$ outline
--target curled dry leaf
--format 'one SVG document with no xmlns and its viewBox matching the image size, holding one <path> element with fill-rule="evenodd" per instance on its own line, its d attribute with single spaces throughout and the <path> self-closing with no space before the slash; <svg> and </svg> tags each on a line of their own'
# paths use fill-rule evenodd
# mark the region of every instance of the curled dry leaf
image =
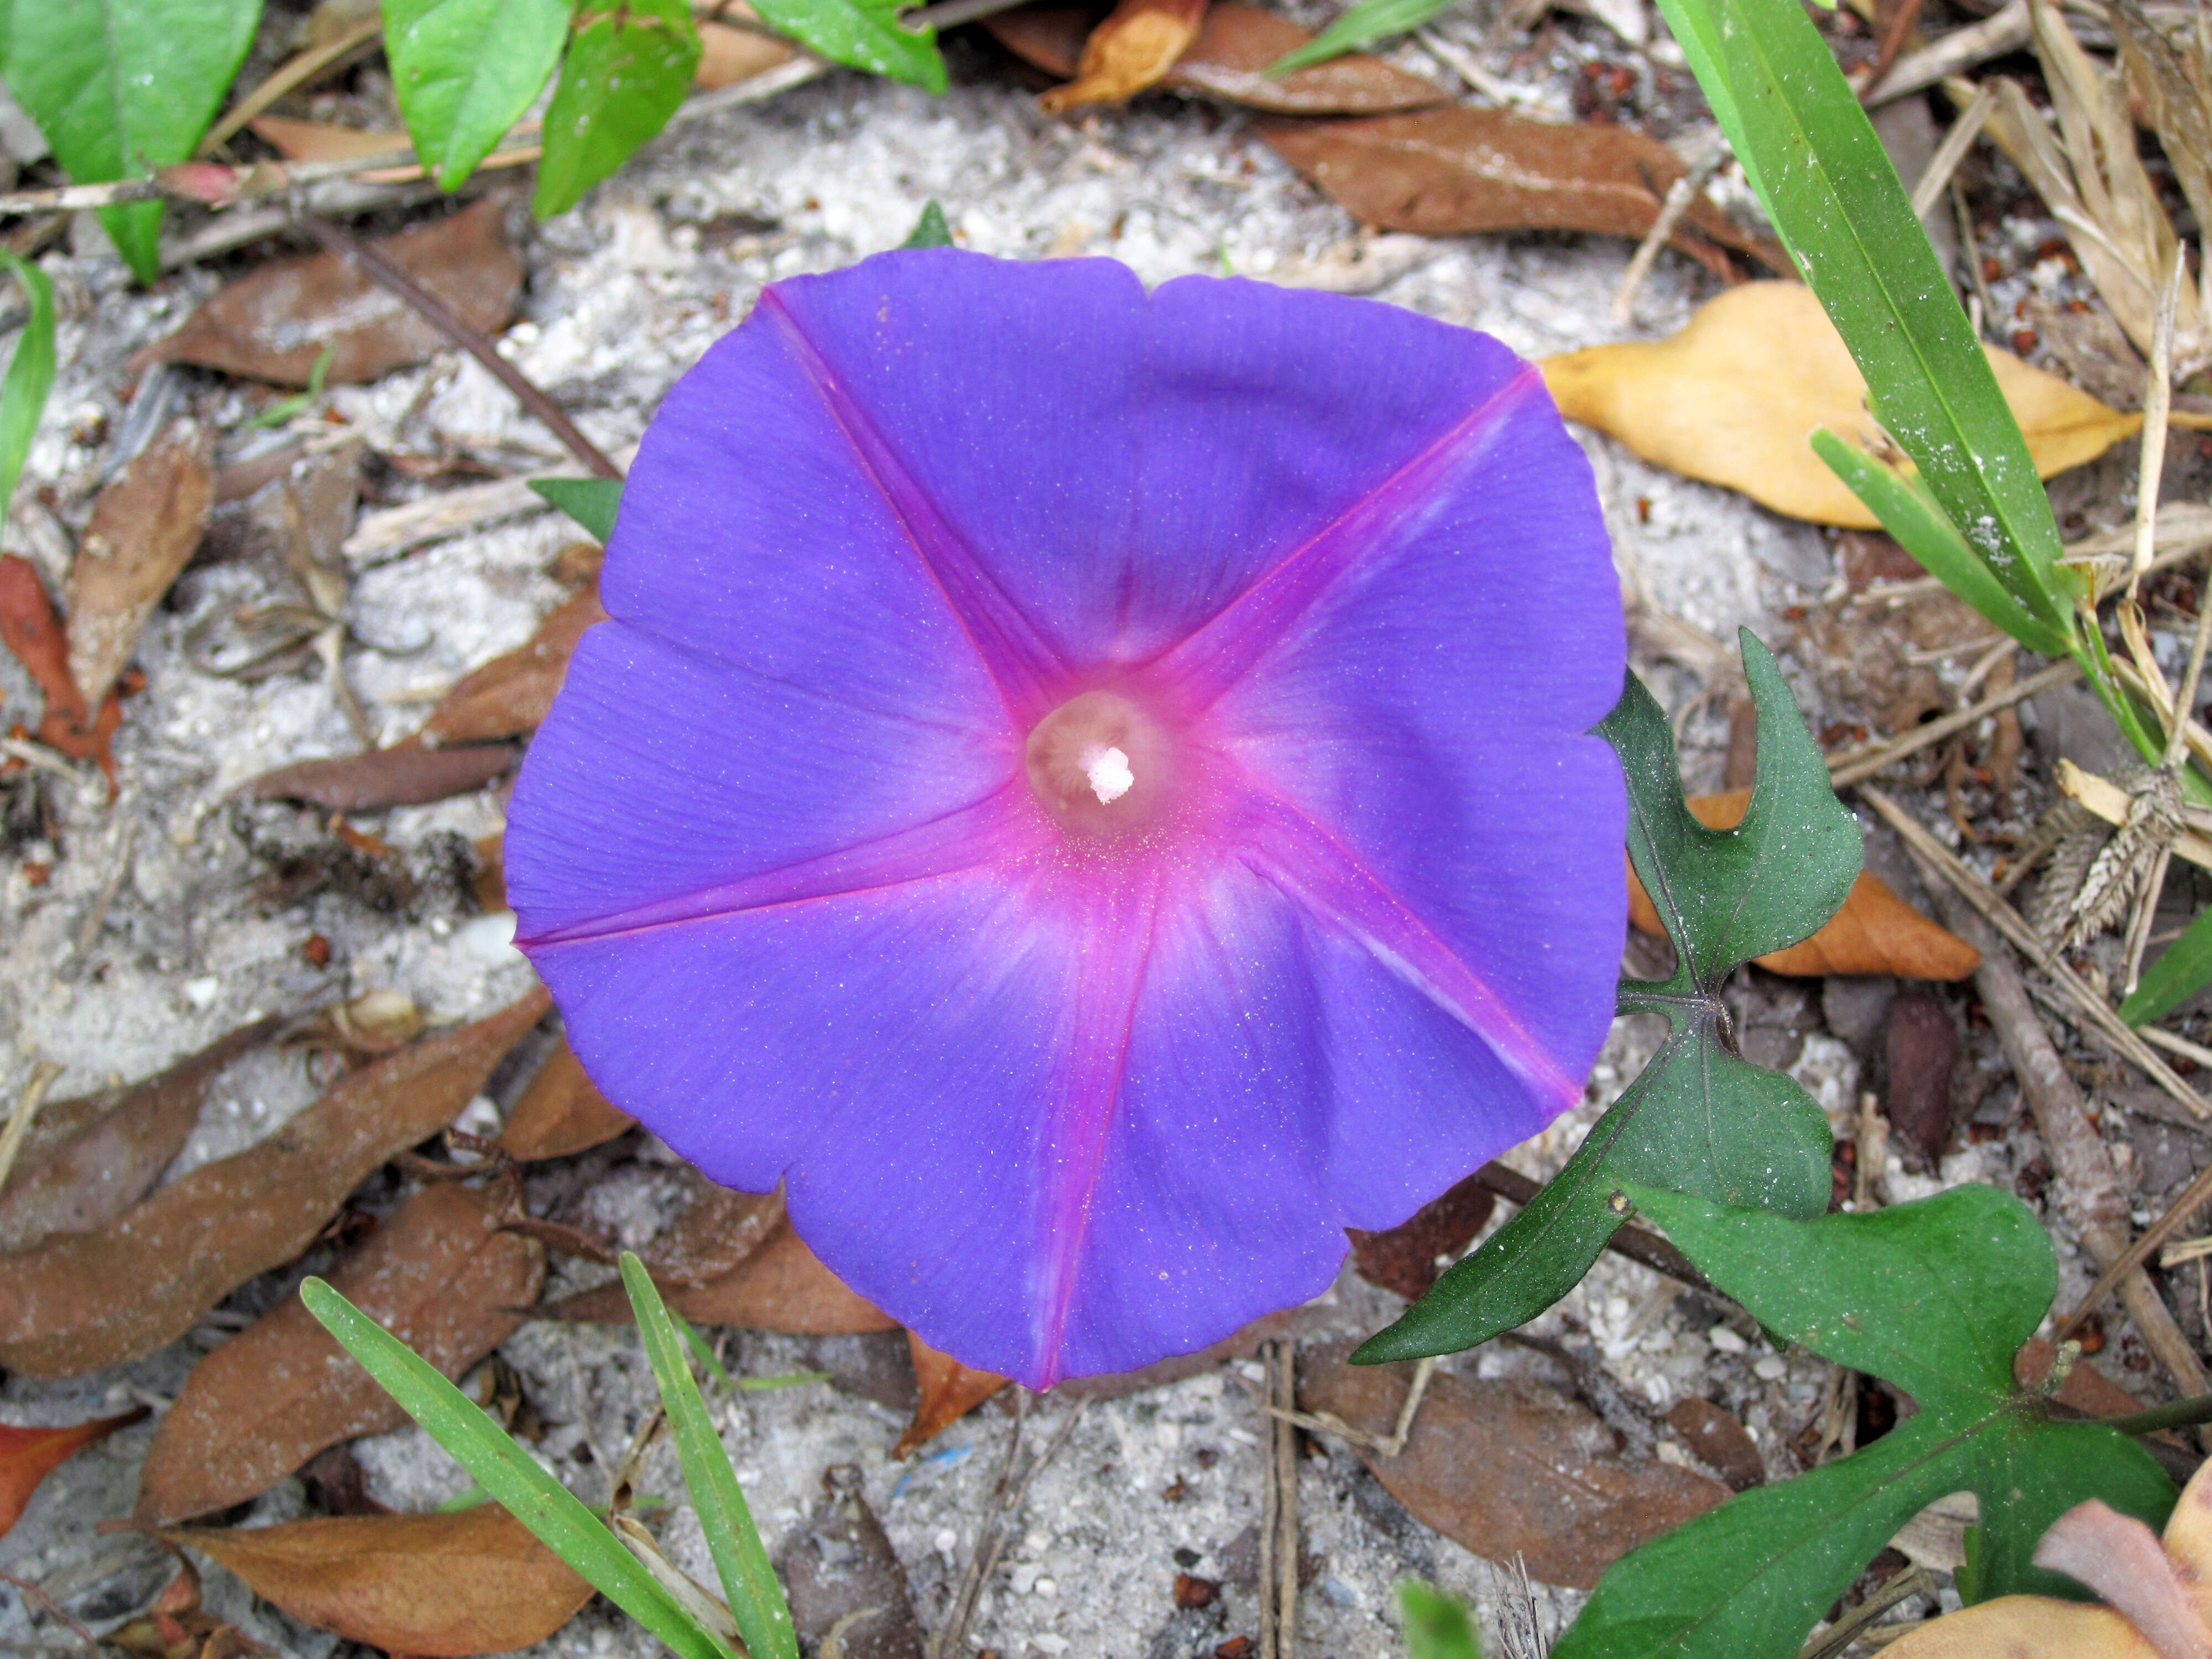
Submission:
<svg viewBox="0 0 2212 1659">
<path fill-rule="evenodd" d="M 130 362 L 135 371 L 162 360 L 192 362 L 246 377 L 305 387 L 325 348 L 331 353 L 325 379 L 338 385 L 365 382 L 432 356 L 447 342 L 400 299 L 335 255 L 318 254 L 270 262 L 225 287 L 192 314 L 179 331 L 137 353 Z M 459 213 L 380 241 L 378 250 L 429 290 L 469 326 L 487 334 L 505 326 L 520 292 L 523 264 L 506 234 L 502 202 L 488 198 Z"/>
<path fill-rule="evenodd" d="M 671 1286 L 665 1294 L 668 1306 L 696 1324 L 753 1328 L 795 1334 L 845 1334 L 896 1329 L 897 1323 L 851 1290 L 823 1265 L 786 1221 L 739 1267 L 701 1285 Z M 626 1323 L 633 1319 L 628 1299 L 618 1284 L 568 1297 L 544 1309 L 546 1316 L 573 1322 Z"/>
<path fill-rule="evenodd" d="M 264 1492 L 327 1446 L 404 1425 L 407 1415 L 294 1297 L 200 1361 L 161 1422 L 142 1474 L 135 1517 L 143 1523 L 162 1525 L 227 1507 Z M 544 1252 L 535 1241 L 500 1230 L 503 1195 L 441 1183 L 420 1190 L 328 1274 L 331 1284 L 450 1379 L 458 1377 L 521 1324 L 516 1309 L 534 1300 L 544 1276 Z"/>
<path fill-rule="evenodd" d="M 1352 53 L 1275 78 L 1265 73 L 1274 62 L 1312 39 L 1312 33 L 1275 13 L 1235 0 L 1216 0 L 1207 7 L 1196 39 L 1159 82 L 1163 89 L 1206 95 L 1279 115 L 1383 114 L 1429 107 L 1449 100 L 1445 89 L 1367 54 Z M 983 25 L 1008 50 L 1040 69 L 1061 76 L 1073 76 L 1097 11 L 1083 5 L 1031 5 L 984 19 Z"/>
<path fill-rule="evenodd" d="M 1443 1372 L 1433 1376 L 1402 1454 L 1389 1460 L 1358 1448 L 1374 1476 L 1414 1516 L 1477 1554 L 1496 1561 L 1522 1554 L 1532 1578 L 1588 1589 L 1611 1563 L 1650 1537 L 1714 1507 L 1730 1495 L 1728 1486 L 1674 1464 L 1629 1462 L 1615 1451 L 1613 1432 L 1582 1406 L 1522 1379 L 1477 1380 Z M 1331 1413 L 1353 1427 L 1380 1437 L 1389 1434 L 1411 1380 L 1411 1364 L 1353 1366 L 1346 1362 L 1346 1345 L 1312 1351 L 1302 1363 L 1298 1401 L 1307 1411 Z"/>
<path fill-rule="evenodd" d="M 1434 236 L 1521 229 L 1581 230 L 1641 239 L 1655 223 L 1669 186 L 1688 169 L 1663 143 L 1632 129 L 1614 125 L 1547 123 L 1504 111 L 1455 106 L 1370 119 L 1313 123 L 1276 121 L 1262 124 L 1260 135 L 1296 168 L 1358 219 L 1382 228 Z M 1724 281 L 1737 278 L 1729 251 L 1746 253 L 1778 272 L 1787 269 L 1786 255 L 1769 240 L 1744 231 L 1701 194 L 1681 216 L 1669 243 Z"/>
<path fill-rule="evenodd" d="M 436 748 L 483 743 L 520 736 L 534 731 L 548 713 L 577 644 L 588 628 L 607 618 L 595 580 L 548 616 L 526 644 L 492 659 L 463 678 L 441 699 L 418 734 L 421 743 Z"/>
<path fill-rule="evenodd" d="M 1878 529 L 1878 521 L 1808 446 L 1811 432 L 1824 425 L 1844 438 L 1881 441 L 1866 407 L 1866 382 L 1815 295 L 1800 283 L 1746 283 L 1706 303 L 1682 331 L 1667 340 L 1599 346 L 1547 359 L 1539 365 L 1563 415 L 1607 433 L 1645 459 L 1689 476 L 1737 489 L 1777 512 L 1810 521 L 1858 529 Z M 2141 415 L 2122 413 L 2005 351 L 1984 346 L 2001 389 L 2021 423 L 2039 474 L 2046 477 L 2087 462 L 2141 428 Z"/>
<path fill-rule="evenodd" d="M 84 1233 L 102 1227 L 143 1197 L 177 1155 L 197 1122 L 210 1085 L 236 1058 L 273 1036 L 282 1022 L 274 1017 L 231 1032 L 158 1074 L 125 1091 L 52 1103 L 40 1112 L 40 1123 L 69 1126 L 67 1133 L 26 1147 L 0 1195 L 0 1254 L 19 1252 L 56 1233 Z"/>
<path fill-rule="evenodd" d="M 1886 975 L 1945 981 L 1965 979 L 1980 964 L 1975 948 L 1911 908 L 1875 874 L 1862 870 L 1841 909 L 1809 939 L 1756 959 L 1759 965 L 1778 973 L 1808 977 L 1826 975 Z M 1731 829 L 1741 821 L 1752 793 L 1747 788 L 1688 799 L 1691 812 L 1710 829 Z M 1656 912 L 1632 869 L 1629 876 L 1630 920 L 1639 931 L 1658 937 L 1664 934 Z"/>
<path fill-rule="evenodd" d="M 587 1077 L 564 1036 L 559 1039 L 504 1123 L 500 1139 L 501 1149 L 519 1161 L 528 1162 L 565 1157 L 605 1143 L 634 1127 L 635 1120 L 612 1105 Z"/>
<path fill-rule="evenodd" d="M 47 1474 L 80 1450 L 148 1416 L 149 1408 L 142 1406 L 123 1413 L 65 1426 L 36 1427 L 0 1425 L 0 1536 L 3 1536 L 20 1519 L 37 1486 Z"/>
<path fill-rule="evenodd" d="M 592 1588 L 499 1504 L 488 1503 L 452 1514 L 368 1516 L 308 1520 L 248 1529 L 167 1528 L 161 1537 L 199 1551 L 234 1573 L 258 1595 L 307 1624 L 395 1654 L 458 1656 L 507 1652 L 543 1641 L 562 1627 L 592 1596 Z"/>
<path fill-rule="evenodd" d="M 0 1269 L 0 1364 L 33 1376 L 69 1376 L 146 1356 L 185 1334 L 228 1291 L 258 1273 L 292 1260 L 304 1249 L 362 1178 L 389 1158 L 447 1127 L 474 1097 L 508 1047 L 550 1006 L 541 987 L 491 1018 L 428 1037 L 345 1079 L 260 1144 L 202 1167 L 161 1188 L 100 1232 L 59 1236 L 6 1259 Z"/>
<path fill-rule="evenodd" d="M 111 692 L 94 717 L 70 671 L 69 636 L 35 568 L 17 555 L 0 555 L 0 641 L 15 655 L 40 688 L 46 704 L 36 734 L 40 741 L 70 758 L 95 760 L 113 784 L 114 769 L 108 745 L 121 720 L 120 700 Z"/>
<path fill-rule="evenodd" d="M 1010 1378 L 967 1367 L 955 1358 L 933 1348 L 909 1330 L 908 1343 L 918 1383 L 919 1399 L 914 1417 L 892 1450 L 895 1460 L 906 1457 L 946 1427 L 1005 1389 Z"/>
<path fill-rule="evenodd" d="M 1473 1175 L 1423 1207 L 1400 1226 L 1379 1233 L 1347 1229 L 1357 1270 L 1368 1281 L 1413 1302 L 1425 1294 L 1441 1274 L 1439 1258 L 1455 1259 L 1477 1236 L 1494 1209 L 1495 1195 Z"/>
<path fill-rule="evenodd" d="M 338 811 L 368 811 L 398 805 L 427 804 L 475 790 L 504 774 L 519 757 L 520 750 L 508 744 L 470 744 L 446 749 L 429 749 L 411 739 L 386 749 L 298 763 L 259 775 L 247 787 L 257 798 L 296 799 Z"/>
<path fill-rule="evenodd" d="M 1092 30 L 1081 52 L 1075 80 L 1042 94 L 1038 103 L 1048 112 L 1056 113 L 1081 106 L 1121 101 L 1159 82 L 1197 37 L 1207 0 L 1120 0 L 1114 10 Z"/>
<path fill-rule="evenodd" d="M 68 591 L 70 671 L 86 706 L 99 706 L 113 685 L 136 646 L 140 630 L 198 544 L 211 506 L 214 479 L 212 434 L 191 416 L 179 417 L 128 464 L 119 477 L 100 493 L 71 565 Z"/>
</svg>

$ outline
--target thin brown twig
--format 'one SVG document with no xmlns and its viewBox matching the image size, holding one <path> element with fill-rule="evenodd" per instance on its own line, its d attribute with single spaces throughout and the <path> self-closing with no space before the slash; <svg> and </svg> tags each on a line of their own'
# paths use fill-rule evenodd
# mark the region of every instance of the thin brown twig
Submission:
<svg viewBox="0 0 2212 1659">
<path fill-rule="evenodd" d="M 280 66 L 222 116 L 210 130 L 193 153 L 198 157 L 210 156 L 227 140 L 277 100 L 305 84 L 380 34 L 383 27 L 380 11 L 321 46 L 303 51 Z"/>
<path fill-rule="evenodd" d="M 2056 1328 L 2051 1340 L 2062 1343 L 2070 1337 L 2129 1273 L 2140 1266 L 2200 1207 L 2212 1197 L 2212 1164 L 2206 1165 L 2165 1212 L 2112 1262 Z"/>
<path fill-rule="evenodd" d="M 1863 105 L 1869 100 L 1898 60 L 1923 9 L 1923 0 L 1903 0 L 1881 41 L 1876 57 L 1859 95 Z"/>
<path fill-rule="evenodd" d="M 83 1644 L 92 1659 L 100 1659 L 100 1645 L 89 1630 L 65 1612 L 42 1587 L 34 1583 L 0 1571 L 0 1583 L 6 1583 L 38 1605 L 52 1617 L 68 1627 Z"/>
<path fill-rule="evenodd" d="M 42 1060 L 35 1064 L 3 1130 L 0 1130 L 0 1188 L 4 1188 L 24 1142 L 43 1101 L 55 1080 L 62 1075 L 65 1068 L 56 1061 Z"/>
<path fill-rule="evenodd" d="M 975 1547 L 945 1625 L 929 1639 L 925 1652 L 933 1659 L 959 1650 L 982 1589 L 999 1563 L 1007 1536 L 1008 1522 L 1022 1510 L 1035 1478 L 1068 1442 L 1088 1408 L 1089 1399 L 1078 1401 L 1052 1438 L 1026 1468 L 1018 1482 L 1009 1484 L 1017 1457 L 1029 1396 L 1025 1391 L 1016 1395 L 1016 1421 L 994 1492 L 996 1504 L 980 1528 Z"/>
<path fill-rule="evenodd" d="M 2070 659 L 2048 667 L 1965 708 L 1916 727 L 1897 738 L 1869 748 L 1856 749 L 1829 759 L 1832 786 L 1839 788 L 1872 776 L 1903 759 L 1978 722 L 1981 719 L 2051 688 L 2069 683 L 2081 674 L 2080 665 Z"/>
<path fill-rule="evenodd" d="M 363 243 L 337 225 L 314 216 L 302 216 L 300 224 L 332 254 L 355 265 L 414 308 L 429 325 L 476 359 L 550 429 L 582 465 L 599 478 L 620 481 L 622 470 L 582 433 L 551 398 L 496 351 L 489 338 L 459 319 L 443 302 L 374 246 Z"/>
<path fill-rule="evenodd" d="M 1287 1418 L 1296 1411 L 1295 1346 L 1287 1340 L 1278 1340 L 1261 1348 L 1261 1359 L 1267 1376 L 1270 1431 L 1267 1462 L 1264 1468 L 1258 1586 L 1261 1605 L 1260 1659 L 1296 1659 L 1298 1577 L 1298 1528 L 1297 1481 L 1297 1426 Z"/>
</svg>

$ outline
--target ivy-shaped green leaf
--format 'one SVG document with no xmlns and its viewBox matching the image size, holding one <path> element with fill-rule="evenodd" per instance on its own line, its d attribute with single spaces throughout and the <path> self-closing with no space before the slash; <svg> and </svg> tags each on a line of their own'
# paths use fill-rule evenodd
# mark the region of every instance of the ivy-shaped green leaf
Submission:
<svg viewBox="0 0 2212 1659">
<path fill-rule="evenodd" d="M 1759 761 L 1751 802 L 1735 830 L 1715 831 L 1697 822 L 1685 805 L 1668 722 L 1649 691 L 1631 674 L 1620 702 L 1598 728 L 1621 757 L 1630 801 L 1629 855 L 1676 949 L 1677 969 L 1667 981 L 1622 981 L 1620 1012 L 1663 1013 L 1674 1027 L 1669 1038 L 1558 1175 L 1521 1212 L 1442 1277 L 1422 1301 L 1357 1352 L 1358 1362 L 1376 1363 L 1464 1350 L 1535 1317 L 1577 1284 L 1626 1217 L 1616 1192 L 1631 1181 L 1796 1217 L 1820 1214 L 1829 1196 L 1831 1132 L 1821 1108 L 1792 1079 L 1741 1060 L 1721 988 L 1739 963 L 1807 939 L 1839 907 L 1858 874 L 1863 850 L 1857 825 L 1834 797 L 1824 763 L 1768 651 L 1747 631 L 1741 646 L 1759 722 Z"/>
<path fill-rule="evenodd" d="M 947 72 L 933 31 L 908 29 L 899 18 L 910 0 L 755 0 L 757 11 L 769 25 L 834 61 L 942 94 L 947 88 Z"/>
<path fill-rule="evenodd" d="M 385 44 L 398 103 L 418 156 L 445 191 L 458 189 L 537 98 L 558 63 L 570 23 L 571 0 L 383 0 Z"/>
<path fill-rule="evenodd" d="M 628 0 L 616 7 L 594 0 L 574 33 L 544 123 L 544 153 L 532 210 L 540 220 L 568 210 L 665 127 L 689 91 L 703 49 L 687 0 Z"/>
<path fill-rule="evenodd" d="M 261 0 L 0 0 L 0 78 L 41 131 L 63 170 L 77 184 L 135 179 L 186 160 L 211 122 L 252 40 L 261 14 Z M 103 208 L 100 221 L 140 282 L 151 283 L 158 276 L 161 202 L 142 202 Z"/>
<path fill-rule="evenodd" d="M 2014 1387 L 2011 1360 L 2048 1310 L 2057 1284 L 2055 1258 L 2040 1222 L 2013 1196 L 1972 1184 L 1889 1210 L 1799 1220 L 1640 1187 L 1628 1194 L 1715 1282 L 1773 1331 L 1832 1361 L 1891 1381 L 1918 1403 L 1918 1413 L 1868 1448 L 1778 1486 L 1750 1491 L 1643 1547 L 1610 1568 L 1553 1659 L 1642 1659 L 1658 1652 L 1688 1659 L 1789 1659 L 1818 1619 L 1914 1513 L 1954 1491 L 1974 1490 L 1982 1504 L 1976 1594 L 2079 1595 L 2072 1582 L 2032 1566 L 2035 1542 L 2063 1510 L 2091 1497 L 2158 1526 L 2175 1499 L 2172 1484 L 2139 1445 L 2103 1425 L 2053 1420 L 2041 1397 Z"/>
</svg>

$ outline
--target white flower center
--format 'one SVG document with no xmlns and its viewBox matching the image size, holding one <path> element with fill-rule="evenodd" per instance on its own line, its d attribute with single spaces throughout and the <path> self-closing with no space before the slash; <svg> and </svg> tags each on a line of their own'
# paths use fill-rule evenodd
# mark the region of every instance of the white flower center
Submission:
<svg viewBox="0 0 2212 1659">
<path fill-rule="evenodd" d="M 1127 792 L 1135 781 L 1126 754 L 1121 749 L 1093 743 L 1085 745 L 1078 758 L 1093 793 L 1102 805 L 1113 803 Z"/>
</svg>

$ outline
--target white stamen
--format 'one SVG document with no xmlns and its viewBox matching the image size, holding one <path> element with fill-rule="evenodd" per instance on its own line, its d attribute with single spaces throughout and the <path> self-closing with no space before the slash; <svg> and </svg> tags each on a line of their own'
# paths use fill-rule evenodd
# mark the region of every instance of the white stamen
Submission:
<svg viewBox="0 0 2212 1659">
<path fill-rule="evenodd" d="M 1093 792 L 1101 804 L 1110 804 L 1127 792 L 1135 781 L 1126 754 L 1120 748 L 1104 747 L 1094 743 L 1085 745 L 1080 752 L 1079 762 Z"/>
</svg>

